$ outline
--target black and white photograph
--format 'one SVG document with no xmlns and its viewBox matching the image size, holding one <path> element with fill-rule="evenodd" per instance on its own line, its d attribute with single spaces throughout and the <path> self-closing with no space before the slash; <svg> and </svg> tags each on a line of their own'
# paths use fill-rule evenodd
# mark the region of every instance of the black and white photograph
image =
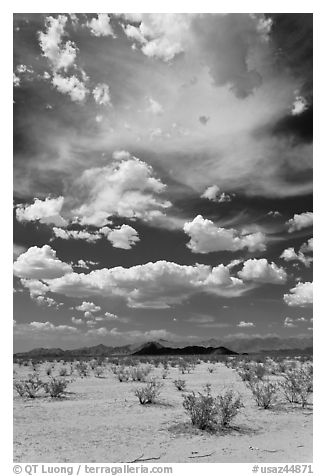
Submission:
<svg viewBox="0 0 326 476">
<path fill-rule="evenodd" d="M 313 444 L 313 13 L 16 13 L 12 14 L 13 44 L 13 438 L 13 463 L 89 463 L 163 465 L 171 463 L 292 463 L 312 472 Z"/>
</svg>

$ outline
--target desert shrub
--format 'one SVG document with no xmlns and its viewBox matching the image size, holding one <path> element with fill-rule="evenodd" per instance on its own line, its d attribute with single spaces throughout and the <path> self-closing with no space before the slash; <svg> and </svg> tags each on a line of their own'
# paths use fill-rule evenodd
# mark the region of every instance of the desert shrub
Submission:
<svg viewBox="0 0 326 476">
<path fill-rule="evenodd" d="M 155 403 L 156 400 L 158 396 L 163 385 L 163 384 L 153 379 L 152 381 L 148 382 L 146 386 L 144 387 L 140 387 L 135 390 L 135 395 L 138 397 L 140 404 L 145 405 L 143 404 L 148 404 Z"/>
<path fill-rule="evenodd" d="M 45 369 L 46 375 L 51 376 L 52 372 L 52 368 L 53 367 L 49 366 Z"/>
<path fill-rule="evenodd" d="M 190 394 L 183 395 L 183 406 L 190 417 L 192 424 L 202 430 L 214 430 L 220 427 L 227 427 L 243 405 L 242 404 L 240 396 L 236 396 L 232 390 L 228 390 L 222 395 L 215 397 L 212 396 L 210 390 L 210 386 L 205 385 L 204 392 L 197 395 L 193 392 Z"/>
<path fill-rule="evenodd" d="M 249 382 L 253 380 L 254 378 L 254 374 L 251 368 L 245 367 L 241 367 L 243 368 L 239 368 L 237 371 L 241 379 L 245 382 Z"/>
<path fill-rule="evenodd" d="M 98 360 L 96 359 L 92 359 L 89 363 L 89 365 L 91 369 L 91 370 L 95 370 L 95 368 L 99 366 Z"/>
<path fill-rule="evenodd" d="M 80 377 L 87 377 L 89 374 L 89 370 L 88 366 L 86 362 L 80 361 L 82 362 L 77 362 L 76 361 L 75 368 Z"/>
<path fill-rule="evenodd" d="M 42 381 L 37 374 L 33 373 L 35 374 L 29 375 L 27 379 L 18 381 L 14 381 L 14 387 L 17 392 L 21 397 L 32 398 L 36 398 L 36 397 L 38 393 L 43 387 L 43 383 Z"/>
<path fill-rule="evenodd" d="M 145 382 L 146 380 L 146 378 L 151 371 L 152 369 L 151 365 L 146 365 L 148 366 L 138 367 L 132 368 L 131 372 L 130 373 L 131 379 L 134 381 Z"/>
<path fill-rule="evenodd" d="M 63 378 L 59 378 L 53 377 L 49 380 L 51 381 L 46 382 L 43 384 L 45 392 L 52 398 L 61 398 L 64 396 L 66 388 L 68 384 L 67 380 Z"/>
<path fill-rule="evenodd" d="M 217 403 L 219 411 L 219 424 L 223 427 L 229 426 L 231 421 L 232 421 L 239 411 L 244 406 L 241 399 L 240 395 L 238 395 L 232 390 L 228 390 L 223 394 L 217 396 Z"/>
<path fill-rule="evenodd" d="M 161 374 L 162 378 L 162 379 L 166 379 L 168 375 L 168 371 L 165 369 L 163 369 Z"/>
<path fill-rule="evenodd" d="M 191 369 L 192 369 L 190 365 L 190 364 L 183 360 L 180 362 L 179 363 L 179 372 L 180 370 L 182 374 L 189 373 L 190 373 Z"/>
<path fill-rule="evenodd" d="M 207 369 L 209 373 L 213 373 L 215 369 L 213 368 L 215 367 L 208 367 L 208 369 Z"/>
<path fill-rule="evenodd" d="M 64 377 L 62 376 L 67 376 L 68 374 L 68 369 L 65 367 L 61 367 L 59 370 L 59 376 Z"/>
<path fill-rule="evenodd" d="M 129 369 L 122 367 L 120 367 L 117 372 L 117 377 L 120 382 L 128 382 L 130 377 L 130 373 Z"/>
<path fill-rule="evenodd" d="M 252 380 L 247 383 L 247 387 L 248 386 L 252 392 L 255 400 L 258 406 L 266 409 L 271 407 L 271 405 L 275 402 L 276 398 L 276 394 L 278 389 L 278 385 L 267 380 L 263 380 L 255 379 L 257 380 Z"/>
<path fill-rule="evenodd" d="M 264 365 L 265 364 L 260 363 L 256 365 L 255 365 L 253 369 L 254 374 L 258 379 L 262 380 L 265 375 L 266 375 L 267 371 Z"/>
<path fill-rule="evenodd" d="M 186 381 L 182 379 L 176 379 L 178 380 L 174 380 L 173 382 L 178 391 L 184 391 L 186 386 Z"/>
<path fill-rule="evenodd" d="M 306 406 L 310 392 L 312 392 L 313 381 L 311 372 L 303 367 L 295 370 L 291 369 L 286 372 L 284 376 L 284 380 L 280 384 L 283 393 L 287 401 L 291 403 L 301 403 L 303 408 Z"/>
<path fill-rule="evenodd" d="M 103 376 L 104 374 L 104 368 L 102 366 L 98 366 L 94 369 L 94 373 L 95 377 L 99 378 Z"/>
</svg>

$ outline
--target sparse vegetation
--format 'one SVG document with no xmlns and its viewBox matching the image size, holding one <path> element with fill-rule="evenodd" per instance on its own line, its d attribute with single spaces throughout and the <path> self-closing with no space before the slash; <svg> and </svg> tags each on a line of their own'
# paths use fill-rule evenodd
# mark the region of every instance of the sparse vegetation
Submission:
<svg viewBox="0 0 326 476">
<path fill-rule="evenodd" d="M 186 387 L 186 381 L 182 379 L 177 379 L 173 381 L 174 384 L 177 389 L 177 390 L 182 391 L 184 391 Z"/>
<path fill-rule="evenodd" d="M 46 393 L 52 398 L 62 398 L 65 394 L 66 387 L 68 386 L 68 382 L 66 379 L 62 378 L 58 378 L 52 377 L 49 382 L 45 382 L 43 385 Z"/>
<path fill-rule="evenodd" d="M 14 381 L 14 387 L 18 394 L 22 397 L 34 399 L 42 388 L 43 388 L 43 383 L 38 374 L 34 373 L 34 374 L 28 376 L 28 378 L 24 380 Z"/>
<path fill-rule="evenodd" d="M 258 406 L 266 409 L 270 408 L 273 403 L 275 403 L 277 390 L 278 390 L 278 385 L 268 380 L 262 380 L 256 379 L 248 382 L 247 385 L 250 389 Z"/>
<path fill-rule="evenodd" d="M 240 396 L 236 395 L 232 390 L 227 390 L 224 394 L 213 397 L 211 394 L 211 390 L 209 385 L 204 386 L 204 393 L 199 392 L 196 396 L 194 392 L 184 396 L 183 406 L 190 417 L 193 425 L 202 430 L 215 430 L 221 427 L 227 427 L 243 406 Z"/>
<path fill-rule="evenodd" d="M 148 404 L 155 403 L 156 400 L 160 393 L 163 384 L 154 379 L 152 381 L 148 382 L 146 386 L 144 387 L 140 387 L 135 390 L 135 395 L 138 397 L 140 404 L 145 405 L 143 404 Z"/>
</svg>

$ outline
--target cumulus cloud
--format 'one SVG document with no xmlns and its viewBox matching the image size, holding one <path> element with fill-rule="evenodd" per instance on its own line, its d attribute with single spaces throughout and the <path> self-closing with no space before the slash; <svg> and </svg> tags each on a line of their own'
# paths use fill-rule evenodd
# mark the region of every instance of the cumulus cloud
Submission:
<svg viewBox="0 0 326 476">
<path fill-rule="evenodd" d="M 292 328 L 296 327 L 296 324 L 295 326 L 293 318 L 287 317 L 286 317 L 283 324 L 285 326 L 283 327 Z"/>
<path fill-rule="evenodd" d="M 71 319 L 72 323 L 76 325 L 82 325 L 84 321 L 82 319 L 78 318 L 77 318 L 73 316 Z"/>
<path fill-rule="evenodd" d="M 26 279 L 22 278 L 21 280 L 21 284 L 26 288 L 29 290 L 31 297 L 33 297 L 46 294 L 49 290 L 48 285 L 41 281 L 42 280 L 34 279 Z"/>
<path fill-rule="evenodd" d="M 212 222 L 211 220 L 205 219 L 199 214 L 192 222 L 186 222 L 183 228 L 185 233 L 190 236 L 191 239 L 187 245 L 190 250 L 197 253 L 206 253 L 226 250 L 231 251 L 235 251 L 243 249 L 247 247 L 249 251 L 263 251 L 267 248 L 265 244 L 266 240 L 265 235 L 261 232 L 241 234 L 236 230 L 231 228 L 229 229 L 219 227 Z"/>
<path fill-rule="evenodd" d="M 145 220 L 152 220 L 153 214 L 162 213 L 161 210 L 171 206 L 170 202 L 162 200 L 157 196 L 165 190 L 166 186 L 162 183 L 160 179 L 154 177 L 152 167 L 133 156 L 132 158 L 114 162 L 106 166 L 93 168 L 85 170 L 76 183 L 77 192 L 79 189 L 88 195 L 81 206 L 73 210 L 73 214 L 79 218 L 81 224 L 86 224 L 98 226 L 103 226 L 107 224 L 109 217 L 114 215 L 131 218 L 141 218 Z"/>
<path fill-rule="evenodd" d="M 308 107 L 307 102 L 302 96 L 296 96 L 292 106 L 291 113 L 294 116 L 302 114 L 307 108 Z"/>
<path fill-rule="evenodd" d="M 251 289 L 250 285 L 245 285 L 240 279 L 230 276 L 229 270 L 223 265 L 212 267 L 205 265 L 187 266 L 165 261 L 158 261 L 135 266 L 129 268 L 117 267 L 109 269 L 105 268 L 92 271 L 88 274 L 80 273 L 70 273 L 63 277 L 47 281 L 49 289 L 53 292 L 73 297 L 95 296 L 118 297 L 125 299 L 129 307 L 167 308 L 176 303 L 180 303 L 192 295 L 200 292 L 204 292 L 227 297 L 238 296 Z"/>
<path fill-rule="evenodd" d="M 104 227 L 99 230 L 100 233 L 104 234 L 111 243 L 114 248 L 117 248 L 129 250 L 140 240 L 137 231 L 133 227 L 124 224 L 120 227 L 113 229 L 108 228 L 110 227 Z"/>
<path fill-rule="evenodd" d="M 94 99 L 97 104 L 106 106 L 107 105 L 111 105 L 110 90 L 108 85 L 104 83 L 101 83 L 97 84 L 92 93 L 93 93 Z"/>
<path fill-rule="evenodd" d="M 284 294 L 283 298 L 286 304 L 292 307 L 308 307 L 312 306 L 313 302 L 313 282 L 300 282 L 293 288 L 292 288 L 288 294 Z"/>
<path fill-rule="evenodd" d="M 287 277 L 286 271 L 282 267 L 278 267 L 274 262 L 270 263 L 264 258 L 262 259 L 250 259 L 244 262 L 243 268 L 238 272 L 238 276 L 245 281 L 252 281 L 258 283 L 285 284 Z"/>
<path fill-rule="evenodd" d="M 61 215 L 62 208 L 64 203 L 64 197 L 60 196 L 56 198 L 47 197 L 44 201 L 37 198 L 34 199 L 34 203 L 30 204 L 18 204 L 16 208 L 16 217 L 18 221 L 38 221 L 47 225 L 66 226 L 67 222 Z"/>
<path fill-rule="evenodd" d="M 46 27 L 44 32 L 39 32 L 39 43 L 45 57 L 48 59 L 54 71 L 62 70 L 67 71 L 69 67 L 73 66 L 77 55 L 77 49 L 76 44 L 69 40 L 63 43 L 63 38 L 65 34 L 65 29 L 68 18 L 66 15 L 58 15 L 57 19 L 51 16 L 46 17 L 45 22 Z"/>
<path fill-rule="evenodd" d="M 313 250 L 313 238 L 311 238 L 307 243 L 303 243 L 298 252 L 298 254 L 293 247 L 290 247 L 284 250 L 280 256 L 280 258 L 281 258 L 288 262 L 293 261 L 298 261 L 302 263 L 307 267 L 309 267 L 313 260 L 312 256 L 307 256 L 307 253 L 311 253 Z"/>
<path fill-rule="evenodd" d="M 207 188 L 203 193 L 200 198 L 204 198 L 208 199 L 212 201 L 217 201 L 218 197 L 220 193 L 220 189 L 217 185 L 213 185 L 208 187 Z"/>
<path fill-rule="evenodd" d="M 139 26 L 136 26 L 128 24 L 123 26 L 126 36 L 134 40 L 140 44 L 140 48 L 144 55 L 166 61 L 170 61 L 178 54 L 184 51 L 185 38 L 189 33 L 189 28 L 191 20 L 191 15 L 173 14 L 169 13 L 161 14 L 155 14 L 148 13 L 139 15 L 137 22 L 140 22 Z M 124 18 L 128 20 L 125 16 Z"/>
<path fill-rule="evenodd" d="M 79 240 L 83 240 L 90 243 L 95 243 L 104 237 L 111 243 L 113 247 L 128 250 L 132 248 L 139 240 L 137 231 L 131 226 L 123 224 L 122 226 L 112 229 L 106 226 L 94 232 L 90 232 L 83 230 L 68 230 L 55 227 L 52 229 L 56 238 L 60 238 L 66 240 L 72 239 Z"/>
<path fill-rule="evenodd" d="M 72 266 L 62 261 L 56 257 L 56 253 L 49 245 L 45 245 L 40 248 L 36 246 L 31 247 L 24 253 L 20 255 L 14 263 L 13 267 L 15 275 L 21 278 L 41 280 L 58 278 L 64 275 L 64 274 L 72 272 Z"/>
<path fill-rule="evenodd" d="M 34 299 L 36 303 L 40 305 L 44 305 L 48 307 L 54 307 L 58 309 L 59 309 L 59 307 L 63 306 L 63 303 L 59 303 L 52 298 L 46 296 L 40 295 L 39 295 Z"/>
<path fill-rule="evenodd" d="M 115 36 L 114 32 L 110 23 L 110 16 L 105 13 L 101 13 L 97 15 L 97 18 L 92 18 L 92 20 L 87 23 L 87 25 L 90 29 L 92 34 L 93 35 L 97 37 L 106 36 L 110 36 L 115 37 Z"/>
<path fill-rule="evenodd" d="M 291 233 L 300 230 L 304 228 L 311 227 L 313 224 L 313 213 L 311 212 L 304 212 L 300 214 L 296 214 L 289 220 L 286 223 L 288 227 L 288 232 Z"/>
<path fill-rule="evenodd" d="M 237 327 L 246 328 L 255 327 L 255 324 L 252 322 L 240 321 L 237 326 Z"/>
<path fill-rule="evenodd" d="M 93 233 L 83 230 L 68 230 L 60 228 L 54 227 L 53 229 L 54 235 L 56 238 L 60 238 L 66 240 L 73 239 L 78 240 L 82 240 L 86 241 L 90 243 L 94 243 L 103 237 L 102 236 L 102 235 L 97 232 L 93 232 Z"/>
<path fill-rule="evenodd" d="M 83 102 L 89 93 L 89 91 L 85 85 L 83 81 L 79 80 L 76 75 L 65 77 L 57 73 L 53 75 L 52 84 L 60 93 L 69 95 L 73 102 Z"/>
<path fill-rule="evenodd" d="M 96 305 L 92 302 L 87 301 L 83 301 L 81 305 L 75 307 L 76 310 L 84 312 L 93 313 L 99 312 L 101 309 L 101 307 Z M 84 317 L 89 317 L 92 315 L 90 314 Z"/>
<path fill-rule="evenodd" d="M 15 261 L 18 257 L 20 255 L 26 251 L 26 247 L 14 243 L 13 246 L 13 258 Z"/>
</svg>

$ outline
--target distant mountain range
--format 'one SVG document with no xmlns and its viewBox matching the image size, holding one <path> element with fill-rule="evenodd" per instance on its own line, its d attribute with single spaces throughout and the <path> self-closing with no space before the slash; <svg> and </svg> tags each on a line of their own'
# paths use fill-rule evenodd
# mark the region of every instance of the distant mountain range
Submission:
<svg viewBox="0 0 326 476">
<path fill-rule="evenodd" d="M 146 342 L 142 344 L 132 344 L 116 347 L 108 346 L 101 344 L 94 346 L 68 350 L 64 350 L 60 348 L 37 348 L 30 351 L 17 353 L 13 354 L 15 359 L 75 359 L 97 357 L 136 355 L 134 356 L 165 355 L 219 355 L 224 356 L 239 355 L 239 353 L 267 353 L 271 355 L 278 354 L 287 355 L 312 354 L 312 340 L 298 339 L 296 338 L 282 339 L 275 337 L 263 338 L 239 339 L 227 343 L 233 350 L 222 345 L 220 340 L 214 339 L 199 342 L 195 345 L 189 345 L 189 343 L 171 342 L 161 339 L 151 342 Z"/>
</svg>

